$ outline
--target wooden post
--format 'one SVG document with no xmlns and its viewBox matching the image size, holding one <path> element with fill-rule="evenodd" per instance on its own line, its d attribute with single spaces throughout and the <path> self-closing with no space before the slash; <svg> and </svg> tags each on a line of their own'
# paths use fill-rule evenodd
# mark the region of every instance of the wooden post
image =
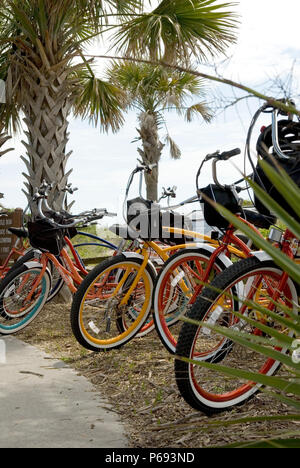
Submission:
<svg viewBox="0 0 300 468">
<path fill-rule="evenodd" d="M 22 217 L 23 213 L 22 209 L 18 208 L 16 210 L 7 214 L 7 216 L 0 216 L 0 261 L 6 260 L 5 259 L 14 245 L 17 239 L 16 236 L 12 235 L 8 230 L 8 228 L 13 227 L 19 228 L 22 227 Z"/>
</svg>

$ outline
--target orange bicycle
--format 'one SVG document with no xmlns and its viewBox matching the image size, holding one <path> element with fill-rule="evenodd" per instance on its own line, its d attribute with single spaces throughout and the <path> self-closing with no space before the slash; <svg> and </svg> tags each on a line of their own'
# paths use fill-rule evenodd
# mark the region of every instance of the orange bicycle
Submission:
<svg viewBox="0 0 300 468">
<path fill-rule="evenodd" d="M 0 285 L 0 334 L 7 335 L 18 332 L 32 322 L 41 310 L 48 299 L 52 286 L 53 267 L 59 274 L 63 283 L 67 285 L 72 293 L 76 291 L 84 276 L 88 274 L 73 247 L 74 261 L 69 254 L 65 246 L 69 245 L 72 249 L 70 240 L 77 231 L 70 232 L 80 222 L 85 223 L 101 219 L 105 216 L 115 216 L 104 209 L 87 211 L 76 216 L 56 214 L 56 221 L 45 216 L 42 209 L 43 202 L 47 196 L 46 191 L 42 193 L 37 193 L 34 198 L 38 205 L 39 217 L 28 223 L 28 234 L 30 245 L 35 249 L 30 252 L 31 258 L 21 262 L 6 275 Z M 55 212 L 51 213 L 55 217 Z"/>
</svg>

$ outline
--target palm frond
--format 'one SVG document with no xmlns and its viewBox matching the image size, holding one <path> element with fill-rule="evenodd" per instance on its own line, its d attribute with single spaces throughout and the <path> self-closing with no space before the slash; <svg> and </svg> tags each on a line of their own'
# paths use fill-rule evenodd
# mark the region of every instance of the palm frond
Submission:
<svg viewBox="0 0 300 468">
<path fill-rule="evenodd" d="M 160 66 L 153 66 L 149 64 L 138 64 L 130 61 L 120 62 L 117 61 L 112 63 L 107 72 L 109 79 L 116 84 L 129 92 L 131 101 L 135 103 L 144 112 L 162 112 L 170 108 L 175 109 L 180 115 L 184 113 L 188 104 L 193 98 L 201 96 L 204 98 L 206 89 L 204 80 L 189 73 L 170 70 Z M 195 105 L 189 112 L 189 122 L 194 115 L 203 113 L 203 118 L 207 121 L 209 121 L 210 112 L 207 104 L 203 103 Z"/>
<path fill-rule="evenodd" d="M 290 310 L 279 301 L 275 303 L 270 297 L 270 299 L 276 306 L 276 311 L 263 307 L 260 303 L 245 300 L 240 297 L 235 297 L 236 300 L 272 319 L 271 326 L 261 321 L 236 312 L 234 308 L 230 311 L 241 320 L 248 323 L 255 329 L 261 330 L 261 336 L 220 326 L 211 325 L 205 321 L 201 324 L 228 338 L 239 345 L 283 364 L 288 372 L 281 377 L 271 377 L 255 372 L 205 362 L 193 361 L 195 365 L 201 366 L 232 377 L 258 383 L 267 387 L 266 393 L 289 406 L 300 409 L 299 398 L 300 393 L 299 380 L 299 364 L 290 357 L 294 347 L 295 339 L 299 334 L 300 326 L 299 305 L 293 303 Z M 256 245 L 267 252 L 273 260 L 299 284 L 300 280 L 300 274 L 299 265 L 268 242 L 259 236 L 250 228 L 239 220 L 222 206 L 218 205 L 217 210 L 234 225 L 252 239 Z M 278 165 L 277 170 L 265 161 L 260 161 L 261 166 L 278 191 L 293 208 L 300 199 L 300 189 Z M 291 229 L 298 238 L 300 234 L 300 223 L 289 214 L 268 194 L 252 181 L 248 181 L 257 197 Z M 277 331 L 273 321 L 281 325 Z M 282 347 L 287 353 L 278 352 Z M 192 321 L 191 322 L 198 326 L 200 322 Z M 191 362 L 188 358 L 178 358 Z M 190 321 L 187 317 L 184 321 Z"/>
<path fill-rule="evenodd" d="M 107 10 L 106 6 L 107 7 L 109 8 L 111 12 L 116 12 L 119 14 L 124 14 L 124 15 L 132 13 L 133 14 L 142 10 L 142 9 L 144 2 L 143 0 L 106 0 L 100 3 L 102 3 L 102 9 Z"/>
<path fill-rule="evenodd" d="M 181 154 L 182 154 L 180 149 L 173 139 L 171 138 L 169 134 L 164 138 L 169 146 L 170 150 L 170 155 L 172 159 L 176 160 L 181 158 Z"/>
<path fill-rule="evenodd" d="M 113 84 L 89 74 L 84 71 L 78 74 L 78 86 L 79 92 L 74 104 L 75 115 L 88 120 L 96 126 L 99 124 L 101 129 L 107 132 L 111 129 L 113 132 L 117 132 L 124 123 L 124 119 L 123 112 L 127 105 L 127 96 L 125 92 Z"/>
<path fill-rule="evenodd" d="M 192 121 L 194 116 L 201 116 L 205 122 L 210 122 L 213 117 L 211 110 L 210 110 L 205 102 L 200 102 L 198 103 L 193 105 L 188 108 L 186 112 L 186 118 L 187 122 L 191 122 Z"/>
<path fill-rule="evenodd" d="M 205 60 L 225 51 L 228 46 L 236 40 L 235 31 L 237 27 L 237 15 L 228 10 L 234 7 L 233 3 L 218 4 L 215 0 L 163 0 L 151 13 L 142 15 L 124 23 L 116 33 L 114 37 L 115 46 L 119 50 L 136 57 L 148 55 L 155 60 L 163 60 L 170 63 L 181 62 L 189 63 L 191 55 L 198 59 Z"/>
</svg>

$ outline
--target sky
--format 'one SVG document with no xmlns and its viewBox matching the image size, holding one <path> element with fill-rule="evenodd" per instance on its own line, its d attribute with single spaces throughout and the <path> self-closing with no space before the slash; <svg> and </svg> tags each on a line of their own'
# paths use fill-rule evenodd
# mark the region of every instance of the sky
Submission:
<svg viewBox="0 0 300 468">
<path fill-rule="evenodd" d="M 225 57 L 219 57 L 218 72 L 225 77 L 239 82 L 278 98 L 280 94 L 275 86 L 270 87 L 270 80 L 278 76 L 283 82 L 293 67 L 293 85 L 294 97 L 299 105 L 300 60 L 298 15 L 299 0 L 240 0 L 233 9 L 240 15 L 237 43 L 228 49 L 226 62 L 220 65 Z M 130 173 L 136 165 L 138 144 L 132 142 L 136 136 L 137 116 L 133 111 L 126 115 L 124 127 L 116 134 L 104 134 L 98 129 L 78 119 L 71 118 L 69 128 L 70 136 L 68 151 L 73 150 L 67 169 L 74 168 L 69 180 L 78 190 L 70 200 L 75 200 L 73 213 L 97 207 L 120 213 L 126 185 Z M 167 125 L 169 133 L 181 149 L 182 155 L 180 160 L 170 160 L 167 148 L 164 151 L 160 166 L 159 192 L 162 187 L 177 186 L 176 203 L 195 195 L 195 178 L 198 167 L 207 153 L 211 153 L 218 149 L 224 151 L 239 147 L 242 152 L 241 156 L 234 158 L 234 162 L 240 169 L 244 169 L 244 152 L 246 135 L 252 116 L 261 103 L 255 98 L 240 101 L 237 105 L 219 113 L 208 125 L 198 119 L 191 123 L 187 123 L 174 114 L 167 114 Z M 22 137 L 15 137 L 9 144 L 16 149 L 3 157 L 0 162 L 0 192 L 5 193 L 4 206 L 25 208 L 26 199 L 22 191 L 25 167 L 19 155 L 25 155 L 25 149 L 21 142 Z M 225 183 L 231 183 L 240 178 L 239 170 L 229 162 L 225 162 L 218 172 L 220 180 Z M 217 86 L 211 81 L 207 86 L 215 101 L 221 93 L 232 99 L 237 92 L 226 86 Z M 205 186 L 212 181 L 210 164 L 208 163 L 201 174 L 200 185 Z M 209 66 L 198 66 L 200 72 L 215 74 L 214 64 L 210 62 Z M 138 195 L 137 184 L 133 184 L 131 194 L 132 199 Z M 267 114 L 259 124 L 270 125 L 270 118 Z M 259 133 L 259 126 L 252 140 L 254 156 L 256 139 Z M 104 48 L 97 45 L 93 49 L 94 53 L 102 53 Z M 162 130 L 161 138 L 166 132 Z"/>
</svg>

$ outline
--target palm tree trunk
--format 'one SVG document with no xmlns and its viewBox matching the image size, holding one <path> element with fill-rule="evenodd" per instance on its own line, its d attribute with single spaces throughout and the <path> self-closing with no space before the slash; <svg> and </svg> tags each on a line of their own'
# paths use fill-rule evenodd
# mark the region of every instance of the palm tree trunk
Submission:
<svg viewBox="0 0 300 468">
<path fill-rule="evenodd" d="M 157 167 L 153 169 L 151 174 L 145 174 L 146 191 L 148 200 L 154 201 L 158 201 L 158 166 L 164 145 L 160 141 L 159 139 L 157 123 L 154 115 L 146 112 L 139 115 L 140 127 L 138 130 L 143 144 L 143 149 L 138 148 L 138 151 L 141 156 L 144 163 L 151 164 L 157 164 Z"/>
<path fill-rule="evenodd" d="M 66 78 L 66 73 L 63 71 L 50 76 L 48 79 L 38 80 L 34 80 L 27 78 L 29 86 L 28 92 L 24 98 L 24 106 L 23 106 L 25 117 L 24 121 L 27 128 L 26 136 L 28 141 L 23 143 L 27 150 L 27 158 L 22 157 L 28 170 L 28 174 L 23 174 L 27 180 L 25 183 L 26 189 L 25 193 L 30 203 L 31 201 L 31 196 L 44 180 L 49 183 L 53 183 L 53 187 L 50 192 L 48 202 L 55 210 L 61 210 L 63 207 L 64 193 L 60 190 L 67 184 L 68 177 L 72 171 L 66 172 L 66 164 L 72 152 L 66 153 L 66 147 L 69 139 L 68 128 L 68 117 L 72 103 L 69 98 L 69 90 Z M 33 213 L 35 213 L 35 207 L 32 205 Z"/>
<path fill-rule="evenodd" d="M 158 168 L 154 168 L 151 174 L 145 174 L 146 190 L 146 192 L 147 200 L 156 201 L 158 200 Z"/>
</svg>

